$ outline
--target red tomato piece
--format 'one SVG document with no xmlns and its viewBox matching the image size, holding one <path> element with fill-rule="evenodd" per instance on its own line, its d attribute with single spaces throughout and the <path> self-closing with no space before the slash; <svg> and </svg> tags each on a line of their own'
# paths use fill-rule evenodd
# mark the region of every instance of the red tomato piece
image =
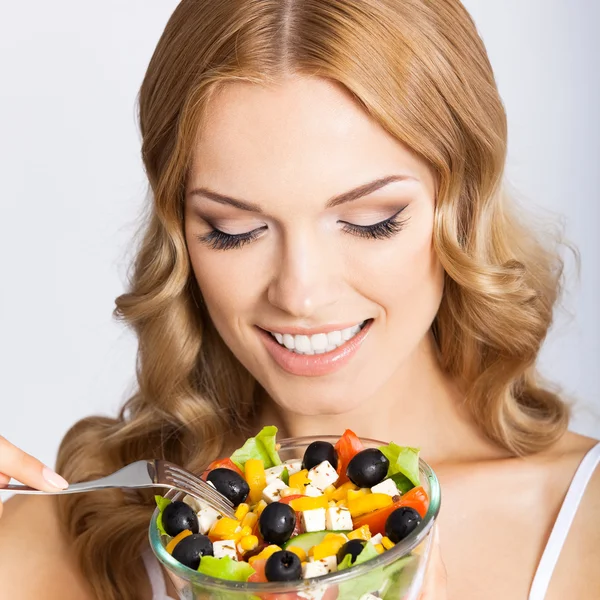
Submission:
<svg viewBox="0 0 600 600">
<path fill-rule="evenodd" d="M 387 507 L 377 510 L 353 520 L 354 529 L 368 525 L 372 535 L 379 533 L 385 536 L 385 524 L 390 514 L 398 508 L 405 506 L 414 508 L 423 518 L 426 513 L 429 505 L 429 498 L 422 486 L 414 488 L 402 496 L 398 501 Z"/>
<path fill-rule="evenodd" d="M 334 448 L 338 457 L 338 463 L 337 472 L 339 476 L 336 486 L 337 487 L 348 481 L 348 477 L 346 475 L 346 470 L 351 459 L 361 451 L 365 449 L 363 444 L 355 433 L 348 429 L 347 429 L 335 445 Z"/>
<path fill-rule="evenodd" d="M 219 468 L 227 468 L 236 472 L 242 477 L 244 478 L 244 474 L 233 462 L 229 457 L 224 459 L 218 459 L 212 462 L 203 473 L 200 478 L 206 481 L 208 473 L 214 469 Z"/>
<path fill-rule="evenodd" d="M 252 567 L 255 571 L 248 579 L 248 582 L 266 582 L 268 581 L 266 577 L 265 572 L 266 559 L 258 559 L 253 562 Z"/>
</svg>

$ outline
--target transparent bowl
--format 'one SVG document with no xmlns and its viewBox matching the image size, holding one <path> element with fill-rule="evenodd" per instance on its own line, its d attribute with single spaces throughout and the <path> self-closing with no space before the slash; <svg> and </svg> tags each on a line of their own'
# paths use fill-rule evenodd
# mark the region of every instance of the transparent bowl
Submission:
<svg viewBox="0 0 600 600">
<path fill-rule="evenodd" d="M 158 509 L 154 511 L 149 530 L 149 537 L 152 550 L 167 572 L 182 600 L 337 600 L 358 600 L 367 593 L 376 594 L 385 600 L 416 600 L 420 592 L 429 555 L 432 538 L 431 532 L 439 511 L 441 498 L 439 482 L 434 472 L 428 464 L 420 460 L 421 483 L 429 498 L 429 508 L 419 526 L 406 538 L 374 559 L 348 569 L 322 576 L 296 582 L 275 582 L 263 583 L 235 582 L 208 577 L 186 567 L 173 558 L 165 549 L 167 537 L 160 534 L 156 525 Z M 340 436 L 318 436 L 285 439 L 281 441 L 280 455 L 283 461 L 302 457 L 307 446 L 315 440 L 324 440 L 335 444 Z M 361 439 L 365 447 L 379 447 L 387 443 L 369 439 Z M 168 495 L 168 497 L 179 498 L 180 494 Z"/>
</svg>

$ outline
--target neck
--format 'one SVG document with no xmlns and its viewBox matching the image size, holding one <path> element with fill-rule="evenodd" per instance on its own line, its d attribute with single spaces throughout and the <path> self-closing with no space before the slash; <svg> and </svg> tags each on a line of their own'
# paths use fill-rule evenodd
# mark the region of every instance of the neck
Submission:
<svg viewBox="0 0 600 600">
<path fill-rule="evenodd" d="M 344 413 L 309 416 L 284 410 L 267 397 L 262 404 L 260 425 L 275 424 L 280 429 L 280 438 L 314 435 L 341 434 L 347 427 L 361 437 L 372 438 L 386 442 L 393 441 L 401 445 L 419 447 L 425 460 L 434 464 L 479 460 L 503 455 L 500 449 L 484 439 L 463 406 L 462 395 L 458 386 L 440 367 L 433 338 L 429 335 L 413 354 L 383 386 L 353 410 Z"/>
</svg>

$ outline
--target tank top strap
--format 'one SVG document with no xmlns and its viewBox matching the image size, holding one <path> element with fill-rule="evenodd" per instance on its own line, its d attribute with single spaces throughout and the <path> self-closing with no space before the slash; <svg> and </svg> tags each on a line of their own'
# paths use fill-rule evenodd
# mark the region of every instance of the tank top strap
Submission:
<svg viewBox="0 0 600 600">
<path fill-rule="evenodd" d="M 150 549 L 151 548 L 146 548 L 142 554 L 143 561 L 148 575 L 152 591 L 152 600 L 174 600 L 167 593 L 165 579 L 160 564 Z"/>
<path fill-rule="evenodd" d="M 534 577 L 529 596 L 529 600 L 543 600 L 546 594 L 561 551 L 567 538 L 569 531 L 588 484 L 600 461 L 600 442 L 587 452 L 574 475 L 556 520 Z"/>
</svg>

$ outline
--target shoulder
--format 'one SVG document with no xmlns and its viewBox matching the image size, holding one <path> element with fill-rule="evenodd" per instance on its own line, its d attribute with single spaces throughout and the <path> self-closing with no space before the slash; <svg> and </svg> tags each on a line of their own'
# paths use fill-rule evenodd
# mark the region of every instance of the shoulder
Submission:
<svg viewBox="0 0 600 600">
<path fill-rule="evenodd" d="M 93 593 L 82 577 L 68 543 L 61 535 L 55 505 L 55 497 L 15 496 L 6 502 L 0 524 L 0 581 L 2 581 L 2 595 L 17 600 L 43 597 L 47 600 L 93 600 Z"/>
<path fill-rule="evenodd" d="M 597 598 L 597 591 L 600 587 L 600 573 L 598 569 L 600 562 L 600 464 L 597 462 L 583 493 L 554 573 L 548 597 L 549 600 L 566 597 L 577 597 L 583 600 Z M 567 433 L 552 452 L 560 462 L 575 463 L 569 474 L 571 478 L 584 457 L 599 441 L 572 433 Z"/>
</svg>

